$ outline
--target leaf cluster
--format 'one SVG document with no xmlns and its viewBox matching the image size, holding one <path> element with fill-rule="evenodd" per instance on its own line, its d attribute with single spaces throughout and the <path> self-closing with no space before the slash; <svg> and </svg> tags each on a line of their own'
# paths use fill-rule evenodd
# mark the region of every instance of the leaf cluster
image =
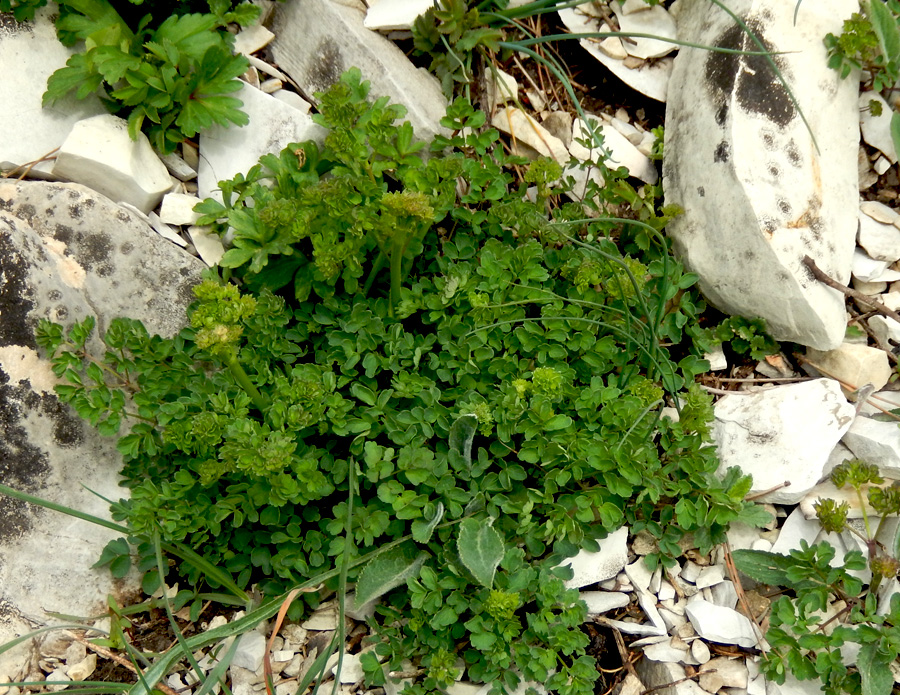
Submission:
<svg viewBox="0 0 900 695">
<path fill-rule="evenodd" d="M 521 677 L 566 693 L 586 692 L 597 675 L 579 629 L 585 609 L 563 585 L 559 562 L 626 523 L 657 538 L 661 551 L 652 559 L 669 562 L 687 533 L 703 551 L 722 540 L 731 520 L 762 521 L 744 499 L 751 481 L 734 469 L 721 479 L 709 434 L 711 400 L 689 382 L 705 366 L 688 324 L 701 304 L 693 288 L 697 277 L 683 272 L 649 221 L 612 219 L 600 211 L 622 202 L 615 186 L 594 188 L 591 202 L 547 205 L 570 190 L 543 161 L 516 183 L 507 157 L 492 148 L 498 137 L 464 99 L 453 102 L 444 123 L 454 134 L 436 140 L 426 161 L 397 109 L 383 100 L 367 101 L 368 88 L 353 71 L 322 99 L 321 123 L 330 129 L 323 147 L 303 142 L 266 158 L 247 176 L 222 183 L 223 203 L 204 202 L 201 209 L 223 234 L 233 225 L 234 242 L 224 270 L 237 285 L 211 275 L 196 290 L 188 327 L 172 340 L 149 335 L 137 321 L 114 320 L 103 337 L 102 358 L 90 350 L 91 320 L 64 328 L 42 321 L 38 337 L 66 382 L 59 395 L 108 434 L 117 436 L 130 498 L 114 505 L 114 515 L 142 538 L 157 532 L 165 542 L 183 542 L 234 577 L 237 585 L 273 593 L 379 548 L 371 563 L 348 571 L 361 599 L 385 596 L 376 624 L 390 668 L 411 658 L 428 673 L 415 692 L 434 692 L 451 679 L 459 655 L 471 679 L 495 682 L 495 692 L 511 691 Z M 665 398 L 679 392 L 684 400 L 679 421 L 660 417 Z M 373 684 L 386 674 L 370 657 L 365 666 Z M 543 189 L 535 203 L 527 195 L 528 180 Z M 198 572 L 183 565 L 186 578 L 198 583 Z M 664 342 L 684 351 L 677 362 Z"/>
<path fill-rule="evenodd" d="M 36 10 L 46 5 L 47 0 L 0 0 L 0 13 L 8 13 L 12 12 L 15 19 L 18 22 L 30 21 L 34 19 Z"/>
<path fill-rule="evenodd" d="M 232 8 L 232 0 L 209 0 L 207 12 L 172 14 L 156 25 L 151 14 L 143 14 L 134 26 L 129 25 L 109 0 L 62 0 L 57 25 L 58 36 L 66 46 L 83 40 L 86 49 L 71 56 L 66 65 L 50 75 L 43 101 L 45 107 L 72 93 L 80 100 L 98 92 L 110 111 L 126 116 L 130 135 L 134 139 L 142 130 L 156 149 L 163 153 L 171 153 L 179 143 L 214 125 L 246 125 L 247 115 L 240 110 L 241 100 L 229 95 L 239 89 L 241 83 L 236 78 L 249 67 L 246 58 L 232 54 L 233 36 L 222 28 L 229 23 L 250 24 L 258 17 L 259 8 L 246 1 Z"/>
</svg>

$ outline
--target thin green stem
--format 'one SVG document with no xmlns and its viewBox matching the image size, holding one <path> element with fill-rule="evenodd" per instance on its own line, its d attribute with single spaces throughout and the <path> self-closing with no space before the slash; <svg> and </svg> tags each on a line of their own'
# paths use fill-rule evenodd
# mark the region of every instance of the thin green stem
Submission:
<svg viewBox="0 0 900 695">
<path fill-rule="evenodd" d="M 224 360 L 226 364 L 238 383 L 251 399 L 255 406 L 260 412 L 265 413 L 268 409 L 270 405 L 268 401 L 259 391 L 253 383 L 239 361 L 235 349 L 224 354 Z"/>
</svg>

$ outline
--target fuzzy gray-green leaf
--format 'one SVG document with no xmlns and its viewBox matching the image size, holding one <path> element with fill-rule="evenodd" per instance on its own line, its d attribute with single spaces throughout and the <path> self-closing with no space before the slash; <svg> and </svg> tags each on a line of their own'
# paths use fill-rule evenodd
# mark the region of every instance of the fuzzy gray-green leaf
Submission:
<svg viewBox="0 0 900 695">
<path fill-rule="evenodd" d="M 502 536 L 485 521 L 468 518 L 461 523 L 457 545 L 460 558 L 463 564 L 480 584 L 491 589 L 496 569 L 504 555 L 504 546 Z"/>
<path fill-rule="evenodd" d="M 410 543 L 404 543 L 377 555 L 363 569 L 356 584 L 355 606 L 358 608 L 372 600 L 405 583 L 408 578 L 414 576 L 428 557 L 428 552 L 418 552 L 414 544 Z"/>
<path fill-rule="evenodd" d="M 752 579 L 758 582 L 775 586 L 784 586 L 788 584 L 787 571 L 795 563 L 787 556 L 764 551 L 744 549 L 733 551 L 732 556 L 737 569 Z"/>
</svg>

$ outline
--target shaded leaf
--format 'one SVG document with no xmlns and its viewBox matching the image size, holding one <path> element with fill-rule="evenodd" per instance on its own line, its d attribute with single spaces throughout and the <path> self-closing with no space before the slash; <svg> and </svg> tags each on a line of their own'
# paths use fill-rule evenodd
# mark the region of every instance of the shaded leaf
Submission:
<svg viewBox="0 0 900 695">
<path fill-rule="evenodd" d="M 460 558 L 463 564 L 480 584 L 487 588 L 491 588 L 496 570 L 504 555 L 504 544 L 501 535 L 485 521 L 468 518 L 461 522 L 457 546 Z"/>
<path fill-rule="evenodd" d="M 758 582 L 775 586 L 782 586 L 789 585 L 787 571 L 796 564 L 790 557 L 770 552 L 756 550 L 742 549 L 733 551 L 732 556 L 735 564 L 738 569 L 752 579 Z"/>
<path fill-rule="evenodd" d="M 356 584 L 355 606 L 358 608 L 372 600 L 405 583 L 407 579 L 416 575 L 429 554 L 423 551 L 418 551 L 415 545 L 411 543 L 405 543 L 378 554 L 362 569 Z"/>
</svg>

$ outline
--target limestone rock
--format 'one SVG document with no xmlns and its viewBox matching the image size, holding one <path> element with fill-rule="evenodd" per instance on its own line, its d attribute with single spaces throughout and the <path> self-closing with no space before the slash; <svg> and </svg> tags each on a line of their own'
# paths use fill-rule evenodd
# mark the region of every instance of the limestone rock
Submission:
<svg viewBox="0 0 900 695">
<path fill-rule="evenodd" d="M 856 0 L 829 0 L 802 4 L 794 22 L 795 4 L 774 0 L 736 0 L 728 6 L 752 28 L 768 50 L 788 52 L 773 59 L 791 89 L 815 136 L 818 150 L 794 102 L 764 57 L 738 56 L 685 47 L 678 52 L 668 94 L 664 172 L 666 200 L 686 210 L 666 228 L 687 266 L 700 275 L 699 287 L 714 305 L 730 314 L 765 317 L 773 337 L 829 350 L 840 344 L 845 331 L 844 296 L 816 281 L 801 261 L 808 254 L 824 272 L 846 285 L 857 227 L 857 182 L 858 116 L 855 78 L 841 80 L 837 72 L 828 68 L 822 37 L 829 32 L 840 34 L 843 19 L 859 8 Z M 727 13 L 703 0 L 682 0 L 678 13 L 679 39 L 701 44 L 753 50 L 756 46 Z"/>
<path fill-rule="evenodd" d="M 92 96 L 78 101 L 72 95 L 46 108 L 42 108 L 42 96 L 46 88 L 47 78 L 56 70 L 65 66 L 66 61 L 77 50 L 64 47 L 57 38 L 52 15 L 56 8 L 48 6 L 38 10 L 32 22 L 17 23 L 11 14 L 0 14 L 0 63 L 3 67 L 0 77 L 0 130 L 4 135 L 0 140 L 0 170 L 9 171 L 49 155 L 62 144 L 72 127 L 77 121 L 107 112 L 97 96 Z M 32 176 L 52 178 L 53 159 L 38 163 L 30 169 Z"/>
<path fill-rule="evenodd" d="M 759 498 L 765 502 L 792 504 L 800 500 L 819 480 L 829 455 L 853 420 L 855 409 L 844 397 L 837 382 L 830 379 L 816 380 L 776 387 L 748 395 L 733 395 L 722 398 L 715 405 L 714 438 L 718 445 L 721 474 L 730 466 L 737 466 L 753 476 L 752 495 L 790 482 L 790 487 L 782 487 Z"/>
<path fill-rule="evenodd" d="M 596 552 L 582 550 L 574 557 L 564 561 L 561 565 L 571 567 L 573 571 L 573 578 L 565 582 L 566 588 L 578 588 L 613 578 L 620 572 L 627 562 L 628 552 L 627 542 L 628 536 L 628 528 L 624 526 L 600 541 L 600 550 Z"/>
<path fill-rule="evenodd" d="M 599 131 L 602 136 L 603 143 L 602 147 L 609 156 L 603 158 L 607 166 L 613 169 L 623 166 L 629 171 L 629 175 L 634 176 L 650 184 L 655 184 L 658 180 L 658 171 L 650 159 L 639 151 L 612 123 L 603 123 L 600 119 L 592 118 L 592 126 Z M 582 119 L 576 119 L 573 126 L 572 143 L 569 149 L 573 156 L 583 161 L 592 161 L 600 154 L 596 149 L 586 147 L 578 141 L 591 140 L 589 128 Z"/>
<path fill-rule="evenodd" d="M 256 630 L 252 630 L 241 635 L 238 639 L 238 645 L 234 654 L 231 664 L 254 672 L 261 668 L 266 649 L 266 637 Z"/>
<path fill-rule="evenodd" d="M 885 386 L 892 373 L 891 367 L 885 352 L 877 348 L 851 343 L 844 343 L 835 349 L 825 352 L 812 349 L 806 350 L 811 367 L 821 370 L 829 376 L 842 382 L 851 390 L 870 384 L 877 390 Z"/>
<path fill-rule="evenodd" d="M 698 597 L 688 603 L 685 610 L 689 620 L 699 635 L 708 641 L 726 644 L 734 644 L 746 648 L 753 648 L 758 646 L 758 641 L 751 622 L 742 614 L 730 609 L 715 605 Z"/>
<path fill-rule="evenodd" d="M 418 16 L 424 13 L 434 5 L 433 0 L 371 0 L 364 21 L 364 26 L 369 29 L 386 32 L 394 30 L 410 29 Z"/>
<path fill-rule="evenodd" d="M 883 422 L 864 417 L 858 417 L 844 435 L 842 441 L 853 453 L 855 457 L 880 467 L 883 473 L 888 473 L 894 476 L 900 474 L 900 429 L 895 422 Z"/>
<path fill-rule="evenodd" d="M 515 107 L 505 107 L 498 110 L 491 123 L 497 129 L 510 135 L 515 143 L 522 143 L 535 150 L 538 154 L 552 158 L 562 165 L 568 164 L 569 158 L 569 153 L 562 141 L 551 134 L 533 118 L 521 110 Z"/>
<path fill-rule="evenodd" d="M 173 225 L 193 225 L 201 215 L 192 209 L 201 201 L 196 196 L 178 193 L 169 193 L 164 196 L 160 210 L 159 216 L 163 223 Z"/>
<path fill-rule="evenodd" d="M 393 103 L 403 104 L 408 110 L 407 116 L 418 138 L 429 143 L 436 134 L 449 134 L 439 123 L 445 114 L 447 104 L 437 80 L 432 76 L 415 68 L 399 48 L 387 39 L 363 25 L 366 8 L 362 0 L 303 0 L 303 2 L 278 3 L 271 27 L 277 37 L 269 47 L 277 64 L 294 79 L 304 93 L 312 95 L 333 85 L 348 68 L 355 66 L 361 70 L 363 78 L 372 82 L 372 96 L 388 96 Z"/>
<path fill-rule="evenodd" d="M 677 37 L 676 22 L 662 5 L 648 6 L 645 11 L 637 12 L 625 12 L 620 2 L 614 2 L 610 5 L 618 18 L 621 32 L 641 33 L 662 37 L 658 39 L 652 39 L 640 37 L 634 37 L 623 45 L 628 54 L 643 59 L 662 57 L 677 49 L 676 45 L 663 39 L 673 39 Z"/>
<path fill-rule="evenodd" d="M 56 397 L 53 387 L 57 382 L 33 336 L 40 317 L 68 326 L 89 315 L 97 316 L 98 331 L 104 331 L 113 317 L 126 316 L 142 320 L 151 332 L 171 337 L 186 323 L 185 309 L 193 297 L 189 288 L 198 281 L 202 264 L 162 238 L 135 215 L 79 184 L 0 181 L 0 432 L 0 459 L 3 463 L 3 482 L 13 488 L 108 519 L 108 505 L 81 485 L 114 500 L 124 496 L 117 477 L 121 460 L 113 440 L 99 435 Z M 0 495 L 0 644 L 48 619 L 46 611 L 83 615 L 105 612 L 107 594 L 123 605 L 140 586 L 136 576 L 114 581 L 106 570 L 90 569 L 107 542 L 120 534 Z M 15 650 L 0 655 L 0 671 L 13 673 L 21 663 L 21 653 Z M 100 342 L 94 337 L 89 349 L 99 352 Z"/>
<path fill-rule="evenodd" d="M 880 94 L 873 92 L 867 92 L 859 94 L 860 126 L 863 140 L 871 146 L 881 151 L 891 164 L 898 162 L 898 154 L 893 143 L 890 126 L 893 110 Z M 870 108 L 870 101 L 877 101 L 881 106 L 881 113 L 877 116 L 873 115 Z"/>
<path fill-rule="evenodd" d="M 145 135 L 141 132 L 136 141 L 130 138 L 125 120 L 110 114 L 104 114 L 77 122 L 59 150 L 53 170 L 54 176 L 85 185 L 105 195 L 115 202 L 131 204 L 146 214 L 157 206 L 172 184 L 167 169 L 155 153 Z"/>
<path fill-rule="evenodd" d="M 892 263 L 900 259 L 900 230 L 890 222 L 886 223 L 875 219 L 861 209 L 859 219 L 858 243 L 867 253 L 871 258 Z M 886 211 L 895 212 L 886 206 Z"/>
<path fill-rule="evenodd" d="M 246 173 L 265 154 L 279 152 L 290 143 L 314 140 L 321 144 L 324 140 L 325 130 L 313 122 L 310 116 L 279 99 L 244 84 L 235 96 L 243 102 L 243 109 L 249 117 L 249 123 L 241 128 L 214 126 L 202 132 L 200 138 L 200 159 L 198 181 L 198 194 L 201 199 L 212 195 L 221 201 L 217 186 L 219 181 L 229 179 L 238 173 Z"/>
</svg>

